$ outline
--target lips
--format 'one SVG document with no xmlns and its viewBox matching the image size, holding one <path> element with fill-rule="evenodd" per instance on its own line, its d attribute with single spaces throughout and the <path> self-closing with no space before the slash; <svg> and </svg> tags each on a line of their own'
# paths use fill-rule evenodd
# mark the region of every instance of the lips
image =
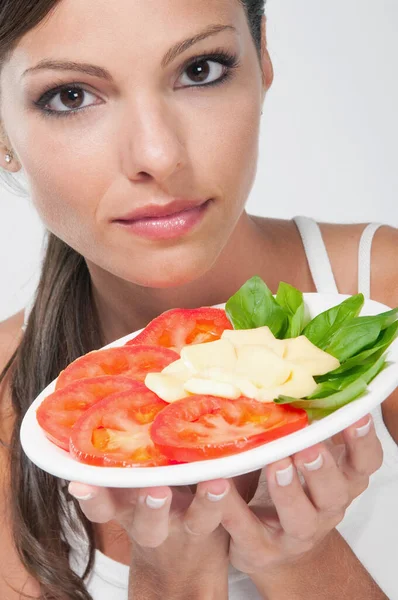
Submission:
<svg viewBox="0 0 398 600">
<path fill-rule="evenodd" d="M 205 201 L 191 201 L 179 199 L 164 205 L 158 205 L 152 204 L 136 209 L 122 218 L 114 220 L 114 224 L 123 230 L 135 236 L 154 241 L 168 241 L 183 238 L 198 229 L 208 213 L 212 204 L 212 199 Z"/>
<path fill-rule="evenodd" d="M 194 200 L 178 199 L 165 205 L 157 204 L 150 204 L 143 207 L 139 207 L 122 217 L 114 219 L 115 222 L 125 223 L 138 221 L 147 219 L 151 219 L 171 217 L 190 210 L 198 208 L 204 205 L 209 200 Z"/>
</svg>

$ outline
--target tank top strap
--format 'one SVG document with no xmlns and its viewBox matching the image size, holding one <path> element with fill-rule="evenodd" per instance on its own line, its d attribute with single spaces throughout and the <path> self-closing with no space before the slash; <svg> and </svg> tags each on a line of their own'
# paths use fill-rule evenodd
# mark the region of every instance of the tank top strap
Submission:
<svg viewBox="0 0 398 600">
<path fill-rule="evenodd" d="M 306 255 L 311 274 L 316 288 L 319 293 L 326 293 L 337 294 L 338 290 L 330 261 L 320 228 L 317 222 L 310 218 L 302 216 L 298 216 L 293 219 L 297 227 L 300 234 Z"/>
<path fill-rule="evenodd" d="M 383 226 L 381 223 L 370 223 L 364 230 L 362 234 L 359 246 L 358 265 L 358 292 L 364 294 L 365 298 L 370 298 L 371 292 L 371 254 L 373 238 L 378 229 Z"/>
</svg>

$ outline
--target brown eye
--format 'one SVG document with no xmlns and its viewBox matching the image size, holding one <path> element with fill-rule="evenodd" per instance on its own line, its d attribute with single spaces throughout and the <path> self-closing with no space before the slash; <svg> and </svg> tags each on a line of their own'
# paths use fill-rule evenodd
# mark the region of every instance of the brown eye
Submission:
<svg viewBox="0 0 398 600">
<path fill-rule="evenodd" d="M 202 62 L 191 65 L 187 70 L 187 76 L 194 82 L 199 83 L 203 83 L 208 78 L 211 71 L 211 67 L 210 66 L 209 61 L 200 61 Z"/>
<path fill-rule="evenodd" d="M 212 83 L 222 78 L 227 68 L 220 63 L 213 60 L 210 60 L 201 60 L 194 63 L 187 67 L 182 75 L 181 82 L 183 86 L 198 86 Z"/>
<path fill-rule="evenodd" d="M 42 98 L 39 102 L 48 112 L 59 113 L 71 113 L 76 112 L 86 107 L 101 103 L 99 98 L 94 94 L 78 86 L 71 85 L 60 88 L 56 91 L 50 91 L 42 97 Z"/>
<path fill-rule="evenodd" d="M 72 110 L 80 108 L 84 101 L 85 91 L 79 88 L 65 88 L 60 94 L 60 100 L 63 105 L 67 108 Z"/>
</svg>

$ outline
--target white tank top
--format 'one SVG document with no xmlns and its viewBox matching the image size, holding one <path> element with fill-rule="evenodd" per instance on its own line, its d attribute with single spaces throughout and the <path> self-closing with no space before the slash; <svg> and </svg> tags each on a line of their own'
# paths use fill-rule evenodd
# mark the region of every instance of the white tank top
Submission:
<svg viewBox="0 0 398 600">
<path fill-rule="evenodd" d="M 382 467 L 372 476 L 368 489 L 350 505 L 343 522 L 337 528 L 356 555 L 390 600 L 398 600 L 398 585 L 396 575 L 398 560 L 398 447 L 389 433 L 383 421 L 381 407 L 372 412 L 377 433 L 383 446 L 384 458 Z M 318 292 L 325 293 L 339 293 L 319 227 L 315 221 L 305 217 L 295 217 L 295 221 L 301 235 L 313 279 Z M 128 589 L 129 567 L 117 562 L 96 550 L 94 568 L 87 582 L 87 588 L 94 600 L 128 600 Z M 370 298 L 370 281 L 371 247 L 373 237 L 380 224 L 370 224 L 365 230 L 362 236 L 359 249 L 359 272 L 358 290 Z M 255 587 L 247 576 L 231 568 L 229 575 L 229 600 L 262 600 Z M 71 534 L 68 538 L 72 548 L 70 559 L 71 568 L 79 575 L 83 574 L 87 560 L 87 543 L 83 537 L 76 537 Z M 30 311 L 26 310 L 25 326 Z"/>
</svg>

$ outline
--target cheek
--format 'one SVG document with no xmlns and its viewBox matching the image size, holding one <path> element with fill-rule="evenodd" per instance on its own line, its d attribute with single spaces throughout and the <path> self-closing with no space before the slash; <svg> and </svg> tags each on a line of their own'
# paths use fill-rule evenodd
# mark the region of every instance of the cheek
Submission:
<svg viewBox="0 0 398 600">
<path fill-rule="evenodd" d="M 23 139 L 19 141 L 21 163 L 26 174 L 34 205 L 47 228 L 73 246 L 79 245 L 81 240 L 87 239 L 87 235 L 94 235 L 92 229 L 100 200 L 109 187 L 114 176 L 114 167 L 110 161 L 111 152 L 103 142 L 105 133 L 98 128 L 90 127 L 84 131 L 73 125 L 55 123 L 51 131 L 51 125 L 32 124 L 24 133 Z"/>
<path fill-rule="evenodd" d="M 205 113 L 208 126 L 198 127 L 196 135 L 191 137 L 196 141 L 190 153 L 194 158 L 193 168 L 197 173 L 221 188 L 220 192 L 229 205 L 236 203 L 240 205 L 246 201 L 254 180 L 258 155 L 259 137 L 259 128 L 261 109 L 253 94 L 240 89 L 234 96 L 234 101 L 228 103 L 228 108 L 216 106 Z"/>
</svg>

